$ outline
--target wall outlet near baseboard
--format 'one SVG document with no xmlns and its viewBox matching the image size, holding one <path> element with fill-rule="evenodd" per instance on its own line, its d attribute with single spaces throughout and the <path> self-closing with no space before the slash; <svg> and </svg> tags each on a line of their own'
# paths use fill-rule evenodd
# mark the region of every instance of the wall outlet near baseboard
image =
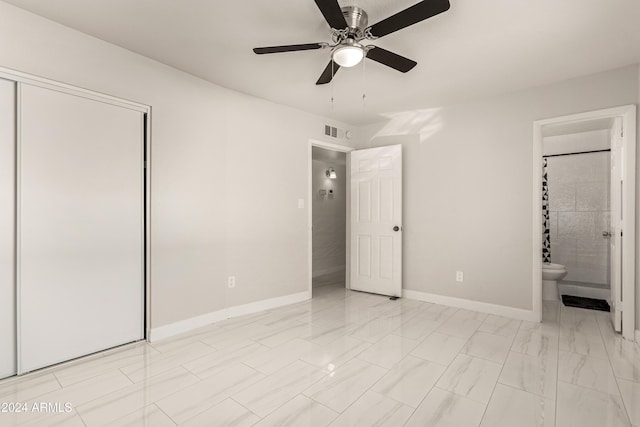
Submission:
<svg viewBox="0 0 640 427">
<path fill-rule="evenodd" d="M 456 281 L 459 282 L 463 282 L 464 278 L 464 275 L 462 271 L 456 271 Z"/>
<path fill-rule="evenodd" d="M 236 277 L 234 276 L 229 276 L 228 279 L 227 284 L 228 282 L 228 288 L 235 288 L 236 282 Z"/>
</svg>

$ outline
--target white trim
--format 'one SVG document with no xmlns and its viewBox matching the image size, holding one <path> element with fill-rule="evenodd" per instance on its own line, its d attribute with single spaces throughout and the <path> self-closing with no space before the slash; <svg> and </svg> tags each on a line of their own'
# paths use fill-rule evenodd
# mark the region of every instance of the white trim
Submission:
<svg viewBox="0 0 640 427">
<path fill-rule="evenodd" d="M 625 116 L 629 113 L 635 112 L 636 105 L 632 104 L 628 105 L 598 110 L 579 113 L 539 120 L 533 122 L 541 127 L 546 125 L 557 124 L 567 122 L 576 122 L 587 121 Z"/>
<path fill-rule="evenodd" d="M 221 310 L 194 317 L 159 327 L 151 329 L 148 335 L 148 342 L 154 342 L 177 335 L 191 331 L 228 318 L 227 309 L 223 309 Z"/>
<path fill-rule="evenodd" d="M 308 187 L 307 191 L 308 229 L 308 289 L 309 295 L 312 295 L 312 288 L 313 268 L 312 264 L 313 256 L 312 237 L 313 207 L 312 202 L 313 198 L 312 179 L 312 150 L 313 146 L 340 152 L 347 153 L 346 166 L 347 176 L 350 176 L 350 160 L 349 153 L 355 150 L 355 148 L 313 139 L 309 139 L 307 158 L 308 156 Z M 350 187 L 347 182 L 346 187 L 346 238 L 345 283 L 346 290 L 350 288 L 349 284 L 350 258 L 350 226 L 349 222 L 350 214 Z"/>
<path fill-rule="evenodd" d="M 0 67 L 0 78 L 58 91 L 116 105 L 127 108 L 147 113 L 150 111 L 150 107 L 147 105 L 83 88 L 64 83 L 50 79 L 37 76 L 4 67 Z"/>
<path fill-rule="evenodd" d="M 280 297 L 273 298 L 255 302 L 243 305 L 231 307 L 227 309 L 229 318 L 232 318 L 244 315 L 258 312 L 272 309 L 297 303 L 308 300 L 311 296 L 309 292 L 303 291 L 305 292 L 301 292 Z"/>
<path fill-rule="evenodd" d="M 542 126 L 537 126 L 534 121 L 533 137 L 535 141 L 541 141 L 533 144 L 533 208 L 532 241 L 533 247 L 532 276 L 532 310 L 535 315 L 535 321 L 542 322 L 542 211 L 541 207 L 542 199 L 542 190 L 541 186 L 542 180 Z"/>
<path fill-rule="evenodd" d="M 310 139 L 309 141 L 310 145 L 335 151 L 343 152 L 348 153 L 355 150 L 355 148 L 349 146 L 332 143 L 322 141 L 318 140 Z"/>
<path fill-rule="evenodd" d="M 637 142 L 636 135 L 636 106 L 632 105 L 621 110 L 623 121 L 623 151 L 624 155 L 623 186 L 623 205 L 622 209 L 624 237 L 622 243 L 623 268 L 622 275 L 622 295 L 624 295 L 622 311 L 622 335 L 629 340 L 634 340 L 635 323 L 636 297 L 635 291 L 636 281 L 635 269 L 636 265 L 636 231 L 635 227 L 636 215 L 636 181 L 637 177 L 636 168 L 636 146 Z"/>
<path fill-rule="evenodd" d="M 403 289 L 402 294 L 404 298 L 421 301 L 470 310 L 496 315 L 521 320 L 538 322 L 537 315 L 533 310 L 527 310 L 477 301 L 416 291 Z"/>
<path fill-rule="evenodd" d="M 640 330 L 637 330 L 636 328 L 635 333 L 635 342 L 639 344 L 640 344 Z"/>
<path fill-rule="evenodd" d="M 345 182 L 346 192 L 345 229 L 345 236 L 346 240 L 345 251 L 346 256 L 345 259 L 345 289 L 351 289 L 350 283 L 351 277 L 351 186 L 349 181 Z M 347 153 L 346 164 L 346 176 L 351 178 L 351 153 Z"/>
<path fill-rule="evenodd" d="M 149 107 L 149 111 L 145 113 L 145 128 L 146 132 L 144 142 L 146 150 L 146 158 L 142 159 L 144 163 L 145 185 L 144 193 L 145 197 L 145 213 L 146 213 L 144 234 L 145 238 L 145 252 L 144 267 L 145 271 L 144 292 L 144 299 L 145 309 L 144 316 L 145 320 L 144 327 L 144 339 L 148 340 L 150 336 L 151 328 L 151 269 L 151 199 L 151 188 L 152 184 L 151 179 L 151 170 L 152 164 L 151 157 L 151 107 Z"/>
<path fill-rule="evenodd" d="M 231 307 L 202 315 L 183 320 L 159 327 L 151 329 L 148 338 L 148 342 L 153 342 L 187 332 L 227 319 L 289 305 L 308 300 L 310 297 L 310 293 L 305 291 L 280 297 L 273 298 L 243 305 Z"/>
<path fill-rule="evenodd" d="M 14 251 L 15 270 L 14 274 L 15 280 L 16 304 L 16 374 L 22 373 L 22 331 L 21 288 L 21 257 L 19 256 L 21 249 L 21 208 L 20 210 L 21 202 L 21 140 L 22 136 L 21 127 L 21 83 L 16 82 L 15 88 L 15 113 L 16 117 L 15 132 L 15 217 L 15 253 Z"/>
<path fill-rule="evenodd" d="M 532 286 L 533 310 L 538 318 L 542 317 L 541 295 L 542 291 L 541 268 L 542 232 L 541 227 L 542 213 L 539 207 L 542 195 L 541 182 L 543 126 L 569 122 L 576 122 L 619 117 L 623 119 L 623 148 L 625 155 L 623 193 L 632 197 L 624 197 L 625 203 L 623 207 L 623 229 L 626 237 L 623 241 L 623 266 L 629 266 L 623 270 L 623 292 L 624 298 L 622 311 L 623 337 L 633 341 L 635 328 L 635 228 L 636 214 L 635 210 L 636 200 L 636 105 L 631 105 L 617 107 L 534 121 L 533 126 L 533 232 L 533 259 Z"/>
</svg>

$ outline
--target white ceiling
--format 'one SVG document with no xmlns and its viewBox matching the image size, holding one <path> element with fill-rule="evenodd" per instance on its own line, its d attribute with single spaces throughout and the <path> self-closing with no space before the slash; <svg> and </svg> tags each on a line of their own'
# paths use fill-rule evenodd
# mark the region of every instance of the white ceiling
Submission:
<svg viewBox="0 0 640 427">
<path fill-rule="evenodd" d="M 420 108 L 442 106 L 484 96 L 537 86 L 640 62 L 640 0 L 452 0 L 449 11 L 378 40 L 372 43 L 417 61 L 419 65 L 408 73 L 403 74 L 372 61 L 352 69 L 340 69 L 332 84 L 316 87 L 315 82 L 331 57 L 328 49 L 257 56 L 251 51 L 252 47 L 330 41 L 328 27 L 313 0 L 212 1 L 200 0 L 4 0 L 12 4 L 223 86 L 280 103 L 354 124 L 362 124 L 380 120 L 380 115 Z M 368 12 L 370 25 L 414 4 L 416 0 L 339 0 L 341 6 L 358 5 Z"/>
</svg>

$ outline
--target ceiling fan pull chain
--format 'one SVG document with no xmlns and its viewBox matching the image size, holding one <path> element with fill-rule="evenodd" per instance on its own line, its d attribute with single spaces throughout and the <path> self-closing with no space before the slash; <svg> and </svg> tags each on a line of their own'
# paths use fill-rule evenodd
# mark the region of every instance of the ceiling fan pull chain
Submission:
<svg viewBox="0 0 640 427">
<path fill-rule="evenodd" d="M 367 107 L 366 106 L 366 61 L 362 61 L 363 65 L 362 67 L 363 71 L 363 80 L 362 78 L 363 83 L 362 92 L 362 96 L 363 108 Z"/>
<path fill-rule="evenodd" d="M 330 82 L 331 88 L 331 110 L 333 113 L 335 104 L 334 101 L 334 88 L 333 77 L 335 74 L 335 69 L 334 71 L 335 63 L 332 59 L 331 61 L 331 76 L 332 78 Z"/>
</svg>

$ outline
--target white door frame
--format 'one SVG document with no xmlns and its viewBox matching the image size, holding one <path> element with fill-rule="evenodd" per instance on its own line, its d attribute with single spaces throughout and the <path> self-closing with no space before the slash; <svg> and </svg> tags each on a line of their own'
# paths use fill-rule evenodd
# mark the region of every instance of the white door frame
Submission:
<svg viewBox="0 0 640 427">
<path fill-rule="evenodd" d="M 312 229 L 313 207 L 312 202 L 313 198 L 312 177 L 312 148 L 317 147 L 329 150 L 346 153 L 346 170 L 347 176 L 350 176 L 350 158 L 349 153 L 356 148 L 337 144 L 310 139 L 308 145 L 308 191 L 307 193 L 308 207 L 308 287 L 309 297 L 312 297 L 312 276 L 313 272 L 312 267 L 313 254 L 312 243 Z M 350 190 L 350 186 L 347 181 L 346 190 L 346 231 L 345 235 L 346 253 L 345 268 L 346 266 L 345 277 L 345 288 L 350 289 Z"/>
<path fill-rule="evenodd" d="M 143 209 L 144 233 L 142 250 L 143 254 L 143 315 L 141 320 L 143 323 L 144 339 L 149 341 L 151 326 L 151 309 L 150 305 L 151 277 L 151 106 L 75 86 L 50 79 L 41 77 L 4 67 L 0 67 L 0 78 L 17 82 L 18 87 L 23 83 L 103 102 L 138 111 L 144 114 L 143 119 L 145 126 L 143 140 L 144 157 L 143 155 L 144 192 Z M 20 298 L 19 289 L 16 289 L 16 307 Z M 19 316 L 17 316 L 17 326 L 19 331 Z M 17 345 L 18 352 L 21 346 Z M 17 358 L 18 362 L 20 359 L 18 354 Z M 15 137 L 20 138 L 19 134 Z"/>
<path fill-rule="evenodd" d="M 622 320 L 623 338 L 634 341 L 635 323 L 635 246 L 636 235 L 635 228 L 636 215 L 635 211 L 636 195 L 636 105 L 631 105 L 611 108 L 534 121 L 533 126 L 533 269 L 532 275 L 533 295 L 533 311 L 538 321 L 542 321 L 542 211 L 541 207 L 542 193 L 541 183 L 542 179 L 543 127 L 562 123 L 577 122 L 620 117 L 623 123 L 623 148 L 625 155 L 624 161 L 623 192 L 623 230 L 627 238 L 623 240 L 622 252 L 623 256 L 623 295 Z"/>
</svg>

